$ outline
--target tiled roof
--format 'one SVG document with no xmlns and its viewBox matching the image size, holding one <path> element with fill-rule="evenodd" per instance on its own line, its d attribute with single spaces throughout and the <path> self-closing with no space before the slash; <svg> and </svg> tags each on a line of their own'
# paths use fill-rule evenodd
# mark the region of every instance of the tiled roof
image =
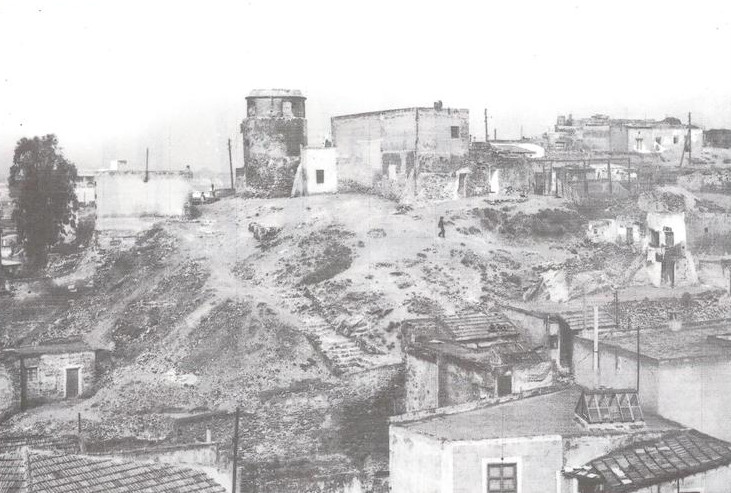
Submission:
<svg viewBox="0 0 731 493">
<path fill-rule="evenodd" d="M 570 329 L 574 331 L 577 331 L 585 329 L 589 330 L 593 330 L 594 326 L 594 316 L 593 309 L 587 306 L 586 313 L 586 326 L 584 326 L 584 315 L 582 310 L 570 311 L 564 312 L 558 315 L 562 319 L 568 324 Z M 600 308 L 599 313 L 599 330 L 602 331 L 612 330 L 616 328 L 616 324 L 614 318 Z"/>
<path fill-rule="evenodd" d="M 575 406 L 581 394 L 581 388 L 573 386 L 567 389 L 540 396 L 525 398 L 488 407 L 449 415 L 437 416 L 399 425 L 407 428 L 413 432 L 449 441 L 453 441 L 560 435 L 564 437 L 575 436 L 628 434 L 628 430 L 612 429 L 596 429 L 582 425 L 575 417 Z M 677 424 L 650 413 L 644 412 L 645 426 L 642 431 L 667 431 L 681 428 Z"/>
<path fill-rule="evenodd" d="M 26 447 L 34 449 L 56 451 L 66 453 L 78 453 L 79 449 L 79 440 L 77 436 L 71 435 L 14 435 L 0 434 L 0 453 L 4 453 Z"/>
<path fill-rule="evenodd" d="M 501 312 L 492 312 L 484 313 L 474 313 L 446 316 L 435 318 L 412 319 L 404 321 L 408 339 L 411 335 L 416 340 L 429 340 L 433 339 L 457 342 L 466 342 L 482 340 L 493 340 L 503 338 L 515 338 L 518 334 L 511 321 L 506 318 Z"/>
<path fill-rule="evenodd" d="M 147 463 L 73 455 L 62 455 L 34 450 L 24 449 L 0 455 L 0 493 L 89 493 L 94 492 L 117 493 L 178 493 L 182 492 L 199 493 L 223 493 L 226 489 L 202 472 L 194 469 L 154 463 Z"/>
<path fill-rule="evenodd" d="M 580 482 L 604 486 L 605 493 L 625 493 L 660 484 L 726 465 L 731 464 L 731 444 L 703 434 L 695 430 L 683 430 L 666 433 L 658 440 L 639 443 L 617 450 L 591 461 L 580 468 L 566 471 L 566 476 L 578 478 Z"/>
<path fill-rule="evenodd" d="M 492 312 L 488 313 L 479 313 L 467 315 L 457 315 L 442 317 L 440 321 L 450 336 L 452 340 L 459 342 L 486 339 L 493 339 L 504 336 L 515 334 L 516 331 L 512 323 L 499 312 Z"/>
</svg>

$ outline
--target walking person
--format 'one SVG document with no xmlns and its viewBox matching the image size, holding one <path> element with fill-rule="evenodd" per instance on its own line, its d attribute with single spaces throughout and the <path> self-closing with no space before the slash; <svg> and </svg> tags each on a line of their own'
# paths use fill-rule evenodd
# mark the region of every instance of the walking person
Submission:
<svg viewBox="0 0 731 493">
<path fill-rule="evenodd" d="M 439 230 L 438 236 L 442 238 L 445 238 L 445 233 L 444 220 L 443 216 L 441 216 L 438 223 L 438 227 L 440 231 Z"/>
</svg>

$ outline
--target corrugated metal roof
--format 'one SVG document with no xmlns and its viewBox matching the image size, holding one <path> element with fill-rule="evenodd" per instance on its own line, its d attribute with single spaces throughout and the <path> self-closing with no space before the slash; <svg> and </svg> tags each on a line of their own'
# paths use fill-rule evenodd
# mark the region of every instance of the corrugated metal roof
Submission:
<svg viewBox="0 0 731 493">
<path fill-rule="evenodd" d="M 75 455 L 62 455 L 25 449 L 0 455 L 0 493 L 23 493 L 31 491 L 35 493 L 87 493 L 103 491 L 109 493 L 177 493 L 181 492 L 202 493 L 225 493 L 225 488 L 201 471 L 193 469 L 162 464 L 137 462 L 126 460 L 106 459 Z"/>
<path fill-rule="evenodd" d="M 606 493 L 626 493 L 693 475 L 705 471 L 731 464 L 731 444 L 691 429 L 666 433 L 658 440 L 643 442 L 619 449 L 591 461 L 580 468 L 566 471 L 565 475 L 576 478 L 581 482 L 603 486 Z"/>
</svg>

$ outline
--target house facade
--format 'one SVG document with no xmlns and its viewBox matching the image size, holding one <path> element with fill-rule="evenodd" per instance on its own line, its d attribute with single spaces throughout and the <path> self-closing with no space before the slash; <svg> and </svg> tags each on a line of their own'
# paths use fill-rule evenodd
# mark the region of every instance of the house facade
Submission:
<svg viewBox="0 0 731 493">
<path fill-rule="evenodd" d="M 447 411 L 411 421 L 395 418 L 390 425 L 390 482 L 393 493 L 421 492 L 426 493 L 572 493 L 580 491 L 639 491 L 639 485 L 657 485 L 698 474 L 698 469 L 679 467 L 675 469 L 668 468 L 668 476 L 650 478 L 649 471 L 642 471 L 642 479 L 626 489 L 578 490 L 582 482 L 572 473 L 597 459 L 639 444 L 648 449 L 687 432 L 683 427 L 649 412 L 641 413 L 636 395 L 629 391 L 591 393 L 574 386 L 555 392 L 451 414 Z M 723 459 L 706 465 L 705 474 L 718 484 L 729 476 L 725 467 L 731 460 L 726 443 L 718 440 L 711 446 L 718 447 L 716 455 L 723 453 Z M 582 418 L 580 405 L 582 400 L 588 403 L 588 413 Z M 705 493 L 727 491 L 723 489 L 708 489 Z"/>
<path fill-rule="evenodd" d="M 594 361 L 594 342 L 592 336 L 578 336 L 574 338 L 573 363 L 574 376 L 577 384 L 591 388 L 601 386 L 617 388 L 637 388 L 639 383 L 639 392 L 644 409 L 724 440 L 731 440 L 731 398 L 727 389 L 731 376 L 731 338 L 728 320 L 724 320 L 681 324 L 676 320 L 667 326 L 639 329 L 639 342 L 637 331 L 614 331 L 599 334 L 596 365 Z"/>
<path fill-rule="evenodd" d="M 419 319 L 406 321 L 402 334 L 405 364 L 406 411 L 410 412 L 449 406 L 531 391 L 554 385 L 554 366 L 546 354 L 530 348 L 507 319 L 496 313 L 445 317 L 438 319 Z"/>
<path fill-rule="evenodd" d="M 646 270 L 650 283 L 656 286 L 665 285 L 673 286 L 680 285 L 689 285 L 697 283 L 697 275 L 694 262 L 687 247 L 685 212 L 651 212 L 647 213 L 646 224 L 647 228 L 646 245 L 645 249 L 647 257 Z"/>
<path fill-rule="evenodd" d="M 337 193 L 338 183 L 336 160 L 336 149 L 332 147 L 320 148 L 312 148 L 306 147 L 301 150 L 301 157 L 292 188 L 291 197 L 332 193 Z"/>
<path fill-rule="evenodd" d="M 386 196 L 404 199 L 450 199 L 466 193 L 468 170 L 463 169 L 469 150 L 469 110 L 445 108 L 438 101 L 433 108 L 416 107 L 337 116 L 331 118 L 333 143 L 337 150 L 337 163 L 340 182 L 355 188 L 373 189 Z"/>
<path fill-rule="evenodd" d="M 13 391 L 19 395 L 19 406 L 23 408 L 48 401 L 80 398 L 88 395 L 93 390 L 96 376 L 96 351 L 81 341 L 72 341 L 30 346 L 24 346 L 3 350 L 0 355 L 6 367 L 10 367 L 19 378 L 11 381 L 17 389 Z"/>
</svg>

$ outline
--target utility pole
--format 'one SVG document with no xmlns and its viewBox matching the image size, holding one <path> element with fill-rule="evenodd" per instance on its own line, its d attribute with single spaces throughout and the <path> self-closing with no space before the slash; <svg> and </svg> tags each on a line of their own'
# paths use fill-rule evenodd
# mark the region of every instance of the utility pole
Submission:
<svg viewBox="0 0 731 493">
<path fill-rule="evenodd" d="M 238 406 L 237 407 L 235 413 L 234 431 L 233 442 L 233 449 L 232 454 L 233 458 L 232 465 L 233 463 L 232 472 L 232 493 L 236 493 L 237 489 L 237 459 L 238 451 L 239 429 L 239 416 L 240 410 Z"/>
<path fill-rule="evenodd" d="M 2 252 L 1 254 L 3 239 L 3 231 L 1 227 L 0 230 L 0 293 L 4 292 L 5 290 L 5 279 L 2 260 Z"/>
<path fill-rule="evenodd" d="M 146 148 L 146 152 L 145 171 L 145 176 L 144 181 L 146 184 L 149 180 L 149 148 Z"/>
<path fill-rule="evenodd" d="M 231 140 L 229 137 L 228 142 L 228 153 L 229 157 L 230 173 L 230 179 L 231 189 L 234 189 L 234 178 L 232 160 L 232 147 Z"/>
<path fill-rule="evenodd" d="M 496 141 L 497 139 L 497 133 L 496 129 L 497 128 L 493 129 L 494 139 L 492 140 Z"/>
<path fill-rule="evenodd" d="M 587 327 L 586 303 L 586 288 L 584 285 L 582 288 L 582 309 L 583 323 L 582 330 L 585 330 Z"/>
<path fill-rule="evenodd" d="M 687 139 L 688 147 L 688 163 L 691 167 L 692 165 L 692 152 L 691 131 L 691 114 L 689 111 L 688 116 L 688 135 Z"/>
<path fill-rule="evenodd" d="M 619 327 L 619 303 L 618 290 L 616 289 L 615 288 L 614 295 L 615 318 L 615 324 L 618 329 Z"/>
<path fill-rule="evenodd" d="M 488 117 L 487 110 L 485 107 L 484 111 L 484 115 L 485 133 L 485 141 L 488 142 L 489 140 L 488 120 Z"/>
<path fill-rule="evenodd" d="M 638 323 L 636 330 L 636 347 L 637 345 L 636 354 L 637 363 L 636 368 L 636 390 L 639 395 L 640 387 L 640 328 Z M 632 326 L 631 317 L 628 321 L 628 327 L 631 332 Z"/>
<path fill-rule="evenodd" d="M 611 197 L 613 191 L 612 189 L 612 185 L 611 166 L 611 161 L 609 158 L 607 161 L 607 169 L 609 184 L 609 191 Z"/>
</svg>

